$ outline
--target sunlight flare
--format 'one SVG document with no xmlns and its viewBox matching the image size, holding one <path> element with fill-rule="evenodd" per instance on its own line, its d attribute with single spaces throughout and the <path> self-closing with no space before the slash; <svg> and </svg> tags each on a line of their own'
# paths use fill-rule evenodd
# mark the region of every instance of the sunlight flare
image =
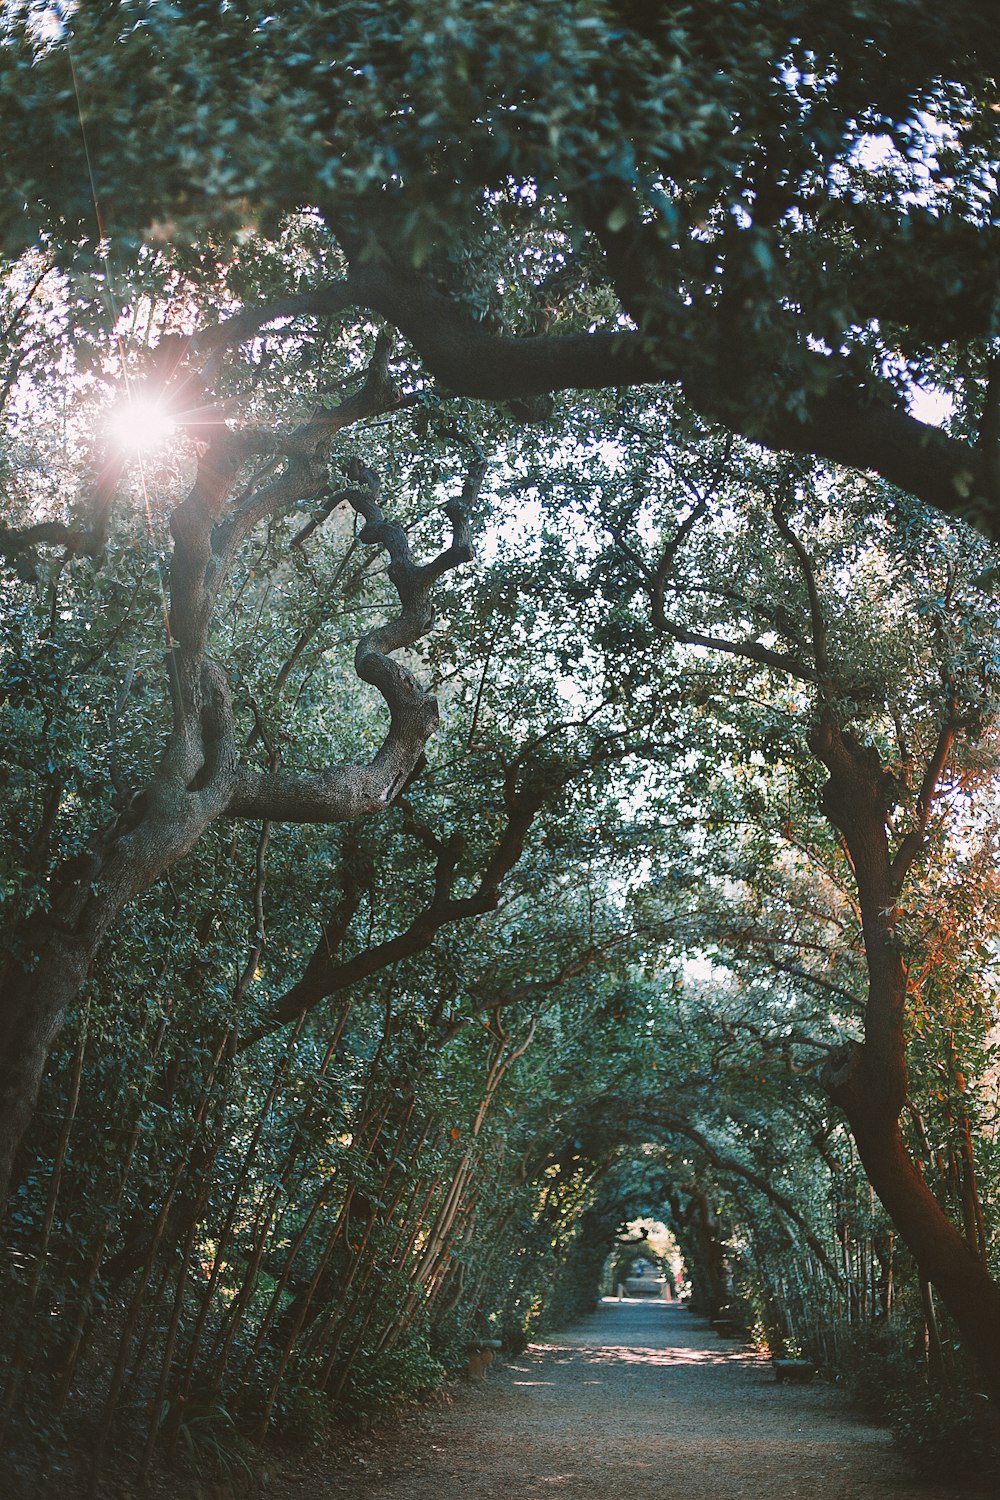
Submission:
<svg viewBox="0 0 1000 1500">
<path fill-rule="evenodd" d="M 109 419 L 108 430 L 112 441 L 121 452 L 133 455 L 147 453 L 164 443 L 176 430 L 176 423 L 166 410 L 162 402 L 151 397 L 134 397 L 126 400 L 117 407 Z"/>
</svg>

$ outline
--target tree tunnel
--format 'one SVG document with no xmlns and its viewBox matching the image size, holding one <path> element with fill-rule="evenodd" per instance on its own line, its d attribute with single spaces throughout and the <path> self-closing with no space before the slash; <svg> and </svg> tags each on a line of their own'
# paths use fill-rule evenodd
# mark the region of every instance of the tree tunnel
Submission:
<svg viewBox="0 0 1000 1500">
<path fill-rule="evenodd" d="M 600 1296 L 615 1292 L 629 1264 L 642 1254 L 653 1266 L 668 1265 L 670 1285 L 681 1288 L 693 1311 L 752 1333 L 776 1355 L 803 1344 L 807 1324 L 821 1321 L 809 1288 L 822 1287 L 822 1300 L 840 1296 L 841 1270 L 797 1203 L 761 1175 L 750 1155 L 717 1132 L 711 1138 L 691 1123 L 652 1105 L 638 1108 L 635 1099 L 608 1098 L 599 1108 L 589 1100 L 585 1122 L 548 1157 L 537 1180 L 544 1183 L 539 1221 L 551 1230 L 555 1270 L 539 1312 L 543 1324 L 592 1309 Z M 656 1230 L 663 1234 L 661 1251 L 650 1240 Z"/>
</svg>

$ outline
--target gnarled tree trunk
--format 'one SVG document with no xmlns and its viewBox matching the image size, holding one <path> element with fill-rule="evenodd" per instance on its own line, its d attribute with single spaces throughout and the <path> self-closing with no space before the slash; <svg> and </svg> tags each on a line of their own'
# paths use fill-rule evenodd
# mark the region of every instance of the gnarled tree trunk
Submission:
<svg viewBox="0 0 1000 1500">
<path fill-rule="evenodd" d="M 389 710 L 389 728 L 381 746 L 369 764 L 334 765 L 310 772 L 261 767 L 244 757 L 235 722 L 227 674 L 208 654 L 210 625 L 233 562 L 253 529 L 305 499 L 329 488 L 328 444 L 336 433 L 357 420 L 396 408 L 403 399 L 387 375 L 388 341 L 380 339 L 363 389 L 334 411 L 322 412 L 291 435 L 268 434 L 264 446 L 270 458 L 256 479 L 240 494 L 237 480 L 261 451 L 261 434 L 232 432 L 209 407 L 196 412 L 201 449 L 194 485 L 170 516 L 173 541 L 167 626 L 167 667 L 173 723 L 157 770 L 142 793 L 121 798 L 118 822 L 97 836 L 86 854 L 57 870 L 50 881 L 50 910 L 25 925 L 0 976 L 0 1207 L 6 1199 L 17 1151 L 30 1122 L 53 1041 L 80 993 L 101 943 L 126 906 L 190 850 L 210 824 L 221 817 L 332 824 L 382 811 L 393 801 L 417 766 L 438 721 L 437 704 L 392 653 L 413 645 L 432 627 L 431 592 L 440 576 L 473 556 L 463 506 L 453 502 L 446 507 L 454 535 L 451 544 L 425 565 L 415 562 L 403 526 L 386 519 L 378 503 L 378 480 L 355 459 L 348 467 L 348 486 L 328 497 L 325 513 L 346 502 L 364 522 L 358 540 L 385 549 L 400 612 L 363 634 L 354 653 L 357 676 L 380 692 Z M 73 551 L 99 552 L 106 534 L 109 497 L 104 496 L 85 542 L 65 527 L 55 539 Z M 485 470 L 477 459 L 466 484 L 466 500 L 477 491 Z M 0 553 L 38 542 L 4 533 Z"/>
<path fill-rule="evenodd" d="M 811 748 L 830 774 L 823 793 L 823 810 L 844 839 L 853 864 L 860 900 L 869 982 L 864 1041 L 847 1045 L 825 1070 L 824 1086 L 848 1119 L 867 1176 L 899 1233 L 956 1323 L 964 1342 L 978 1361 L 992 1397 L 1000 1403 L 1000 1287 L 931 1193 L 907 1148 L 899 1123 L 908 1092 L 904 1022 L 907 987 L 906 959 L 896 925 L 902 885 L 922 846 L 934 794 L 954 739 L 955 726 L 944 724 L 927 766 L 918 799 L 916 822 L 892 854 L 886 824 L 890 805 L 888 780 L 875 750 L 831 723 L 821 723 L 811 736 Z"/>
</svg>

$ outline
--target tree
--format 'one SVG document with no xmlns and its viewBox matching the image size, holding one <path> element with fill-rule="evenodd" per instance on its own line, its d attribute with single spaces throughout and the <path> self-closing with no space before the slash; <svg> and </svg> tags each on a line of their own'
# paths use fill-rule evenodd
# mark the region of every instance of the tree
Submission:
<svg viewBox="0 0 1000 1500">
<path fill-rule="evenodd" d="M 588 865 L 627 868 L 628 854 L 595 833 L 618 809 L 628 777 L 620 762 L 634 740 L 598 692 L 584 713 L 534 660 L 568 639 L 576 625 L 540 595 L 537 567 L 498 558 L 468 590 L 455 570 L 438 581 L 453 636 L 440 633 L 416 670 L 435 679 L 448 719 L 427 767 L 381 816 L 342 824 L 215 818 L 189 852 L 139 894 L 96 955 L 86 987 L 51 1057 L 8 1218 L 12 1269 L 4 1284 L 10 1359 L 0 1410 L 45 1413 L 58 1452 L 60 1412 L 82 1397 L 91 1417 L 95 1465 L 128 1422 L 138 1390 L 156 1398 L 140 1442 L 144 1463 L 182 1439 L 189 1395 L 240 1414 L 255 1432 L 291 1421 L 300 1389 L 350 1408 L 395 1387 L 409 1343 L 429 1337 L 431 1298 L 452 1341 L 461 1339 L 476 1266 L 462 1276 L 477 1217 L 505 1213 L 496 1095 L 509 1062 L 555 995 L 629 937 Z M 9 907 L 45 916 L 46 880 L 105 823 L 111 796 L 142 787 L 169 719 L 161 687 L 157 574 L 140 493 L 138 517 L 119 511 L 99 570 L 79 558 L 9 586 L 20 607 L 4 620 Z M 378 712 L 357 693 L 348 651 L 384 608 L 387 585 L 343 508 L 326 515 L 314 500 L 303 513 L 276 519 L 232 565 L 231 586 L 213 624 L 213 655 L 228 669 L 244 753 L 260 764 L 307 765 L 379 740 Z M 373 427 L 365 442 L 413 501 L 414 550 L 436 526 L 440 479 L 418 482 L 407 436 Z M 154 525 L 169 515 L 171 490 L 155 456 L 144 463 Z M 114 1347 L 94 1379 L 93 1363 L 107 1306 L 121 1313 Z M 50 828 L 38 816 L 51 799 L 58 805 Z M 58 1285 L 58 1316 L 40 1316 Z M 37 869 L 26 866 L 40 824 Z M 429 1378 L 414 1356 L 413 1382 Z"/>
<path fill-rule="evenodd" d="M 884 8 L 846 29 L 825 15 L 765 3 L 731 17 L 721 39 L 712 9 L 647 18 L 642 10 L 565 4 L 532 10 L 528 28 L 494 7 L 413 6 L 389 19 L 370 6 L 286 8 L 280 20 L 254 9 L 119 4 L 77 12 L 44 28 L 28 5 L 4 16 L 7 134 L 14 143 L 0 223 L 7 244 L 92 278 L 92 294 L 74 312 L 80 330 L 102 324 L 104 294 L 136 311 L 152 281 L 171 293 L 181 342 L 163 341 L 147 375 L 147 396 L 196 428 L 201 451 L 195 488 L 176 512 L 168 632 L 174 671 L 174 741 L 185 797 L 246 814 L 266 810 L 255 777 L 210 799 L 193 778 L 232 769 L 226 685 L 204 657 L 209 616 L 241 541 L 269 515 L 325 490 L 325 444 L 350 421 L 407 401 L 389 379 L 383 342 L 363 392 L 278 441 L 227 424 L 218 389 L 231 349 L 252 366 L 260 330 L 278 325 L 294 359 L 323 357 L 296 324 L 373 311 L 407 335 L 426 373 L 455 393 L 510 402 L 522 417 L 540 414 L 539 399 L 562 389 L 653 381 L 679 385 L 696 411 L 760 442 L 872 469 L 950 513 L 969 513 L 987 527 L 995 500 L 995 381 L 988 382 L 995 246 L 987 215 L 993 92 L 987 26 L 977 14 L 906 6 L 906 48 Z M 87 484 L 87 500 L 72 518 L 37 512 L 0 534 L 3 555 L 23 570 L 38 547 L 100 557 L 121 469 L 114 463 Z M 134 891 L 191 845 L 208 812 L 180 817 L 174 795 L 167 835 L 125 841 L 107 901 L 77 879 L 60 922 L 71 929 L 86 906 L 99 932 Z M 430 709 L 414 703 L 402 732 L 404 679 L 375 642 L 365 674 L 392 683 L 395 740 L 374 772 L 379 785 L 344 788 L 352 812 L 387 800 L 415 764 Z M 10 1001 L 11 1056 L 25 1052 L 3 1092 L 16 1117 L 4 1133 L 8 1163 L 65 997 L 47 1010 Z M 238 246 L 248 220 L 270 230 L 291 213 L 310 219 L 308 255 L 259 257 Z M 422 574 L 396 558 L 406 597 L 393 643 L 410 644 L 420 632 L 424 587 L 467 548 L 457 532 L 455 550 Z M 950 437 L 909 414 L 909 392 L 916 377 L 941 383 L 963 403 Z M 301 783 L 265 800 L 269 817 L 340 816 L 325 791 Z M 51 959 L 74 992 L 94 950 L 88 941 Z M 222 517 L 256 458 L 279 464 L 276 480 L 242 490 L 239 516 Z M 914 265 L 934 267 L 935 304 L 898 295 Z M 203 316 L 225 296 L 233 314 Z M 368 535 L 400 540 L 375 519 Z M 347 500 L 373 504 L 355 485 Z"/>
<path fill-rule="evenodd" d="M 418 565 L 402 527 L 386 520 L 377 500 L 379 484 L 371 470 L 352 459 L 346 486 L 329 498 L 329 509 L 347 502 L 365 522 L 359 540 L 387 549 L 398 614 L 361 636 L 354 661 L 359 678 L 380 691 L 390 711 L 389 732 L 369 765 L 330 766 L 319 772 L 285 771 L 275 756 L 248 758 L 242 753 L 229 676 L 209 652 L 213 614 L 248 537 L 259 527 L 329 488 L 328 447 L 335 433 L 359 417 L 394 409 L 401 397 L 387 377 L 383 344 L 359 394 L 338 411 L 320 413 L 288 437 L 232 433 L 212 408 L 199 411 L 201 449 L 192 486 L 170 513 L 172 552 L 164 618 L 172 720 L 160 762 L 145 788 L 117 788 L 114 818 L 56 875 L 45 909 L 35 909 L 4 968 L 0 1160 L 4 1187 L 34 1102 L 51 1041 L 80 991 L 101 941 L 124 906 L 187 853 L 212 821 L 221 816 L 262 820 L 338 822 L 387 808 L 415 769 L 438 716 L 435 701 L 390 654 L 415 643 L 431 624 L 430 591 L 443 573 L 471 557 L 468 526 L 457 501 L 450 510 L 455 540 L 432 561 Z M 101 505 L 83 530 L 63 528 L 75 551 L 103 552 L 110 518 Z M 10 545 L 20 557 L 53 537 L 29 524 Z M 483 474 L 479 467 L 466 492 L 474 495 Z"/>
<path fill-rule="evenodd" d="M 1000 390 L 996 336 L 995 39 L 975 0 L 942 11 L 925 0 L 854 6 L 847 21 L 814 4 L 659 7 L 581 0 L 513 7 L 444 0 L 281 7 L 117 0 L 43 18 L 28 2 L 4 11 L 0 71 L 5 153 L 0 222 L 4 246 L 4 566 L 7 820 L 31 829 L 3 870 L 12 941 L 3 975 L 0 1164 L 8 1172 L 55 1036 L 94 972 L 98 993 L 111 994 L 108 935 L 129 902 L 161 921 L 146 957 L 166 946 L 163 901 L 183 915 L 190 967 L 161 966 L 195 995 L 214 982 L 219 1000 L 184 1058 L 154 1052 L 151 1107 L 164 1109 L 187 1061 L 201 1092 L 156 1168 L 167 1188 L 155 1229 L 187 1265 L 222 1136 L 203 1137 L 222 1076 L 339 996 L 330 1067 L 358 985 L 439 963 L 449 930 L 490 915 L 542 817 L 557 888 L 618 839 L 648 862 L 658 815 L 677 842 L 668 873 L 683 891 L 684 832 L 698 849 L 724 792 L 720 745 L 752 783 L 812 715 L 793 755 L 823 766 L 834 863 L 847 850 L 869 945 L 868 1036 L 827 1075 L 877 1174 L 906 1181 L 905 1219 L 921 1196 L 900 1155 L 904 968 L 896 910 L 934 835 L 941 772 L 991 710 L 992 674 L 950 616 L 996 623 L 971 584 L 932 596 L 922 647 L 890 617 L 867 672 L 869 640 L 836 606 L 837 549 L 898 562 L 911 600 L 912 545 L 949 550 L 908 496 L 997 533 Z M 410 1129 L 371 1057 L 418 1058 L 488 1020 L 421 998 L 400 1021 L 368 1015 L 358 1065 L 385 1114 L 362 1139 L 390 1184 Z M 539 515 L 535 553 L 520 570 L 505 556 L 472 593 L 453 584 L 482 513 L 483 453 L 503 444 L 506 489 Z M 419 776 L 437 715 L 427 669 L 468 709 L 455 802 Z M 99 440 L 101 413 L 120 397 L 169 433 L 156 458 L 131 466 Z M 641 816 L 622 832 L 613 775 L 593 826 L 581 821 L 584 779 L 638 755 Z M 370 1232 L 338 1291 L 360 1350 L 372 1329 Z M 461 1151 L 441 1212 L 435 1295 L 455 1293 L 447 1246 L 474 1172 Z M 387 738 L 327 654 L 350 633 L 359 675 L 389 706 Z M 122 1277 L 157 1260 L 140 1199 L 115 1252 Z M 208 951 L 237 907 L 253 921 L 234 983 Z M 691 503 L 665 517 L 644 510 L 649 473 L 662 462 Z M 784 569 L 740 530 L 748 487 L 770 492 L 762 515 Z M 308 831 L 393 810 L 383 839 L 362 831 L 330 848 Z M 288 922 L 279 947 L 265 932 L 267 870 L 280 870 Z M 455 638 L 427 646 L 432 596 L 446 598 Z M 954 1287 L 960 1254 L 939 1219 L 937 1273 Z M 552 981 L 580 973 L 602 950 L 581 941 Z M 734 507 L 714 514 L 727 559 L 705 541 L 715 489 Z M 84 1070 L 85 1028 L 66 1061 L 70 1100 Z M 771 708 L 721 701 L 765 682 Z M 197 1136 L 193 1193 L 181 1194 L 183 1152 Z M 246 1273 L 247 1298 L 272 1227 L 266 1217 Z M 702 1131 L 701 1167 L 719 1142 L 680 1112 L 673 1127 Z M 343 1201 L 370 1198 L 366 1156 Z M 580 458 L 565 484 L 557 472 L 571 433 Z M 895 701 L 920 727 L 893 740 Z M 445 548 L 432 519 L 444 502 L 453 530 Z M 138 1003 L 143 962 L 131 957 L 127 993 Z M 883 602 L 897 585 L 888 566 L 872 583 Z M 926 687 L 931 656 L 955 689 Z M 538 848 L 519 892 L 537 895 Z M 591 533 L 577 523 L 593 499 L 600 514 Z M 921 384 L 945 413 L 926 420 Z M 563 576 L 575 626 L 552 587 Z M 909 822 L 896 841 L 893 797 Z M 390 559 L 382 578 L 365 543 Z"/>
<path fill-rule="evenodd" d="M 342 253 L 341 274 L 277 279 L 271 299 L 244 302 L 219 329 L 198 328 L 199 357 L 209 362 L 278 321 L 373 311 L 400 329 L 443 388 L 540 412 L 539 400 L 563 389 L 668 382 L 704 416 L 767 445 L 872 470 L 941 509 L 992 528 L 996 501 L 997 380 L 989 378 L 996 333 L 996 229 L 990 227 L 997 92 L 995 37 L 976 0 L 942 12 L 928 1 L 856 6 L 847 20 L 814 5 L 761 0 L 740 10 L 563 1 L 528 8 L 415 0 L 389 15 L 368 4 L 284 6 L 280 19 L 254 6 L 119 4 L 78 10 L 42 38 L 27 5 L 6 18 L 5 136 L 12 143 L 0 229 L 11 247 L 54 241 L 62 258 L 99 271 L 91 181 L 114 266 L 155 249 L 205 281 L 250 224 L 270 231 L 285 213 L 315 210 Z M 910 411 L 915 380 L 953 395 L 951 435 Z"/>
<path fill-rule="evenodd" d="M 829 1000 L 858 993 L 862 1033 L 845 1037 L 829 1052 L 821 1072 L 828 1096 L 847 1116 L 868 1178 L 927 1278 L 933 1282 L 994 1389 L 1000 1388 L 1000 1289 L 990 1275 L 983 1241 L 955 1225 L 930 1188 L 906 1141 L 908 1016 L 928 984 L 935 985 L 934 1009 L 945 1016 L 963 1002 L 949 995 L 945 976 L 977 931 L 993 931 L 997 897 L 990 881 L 951 882 L 948 861 L 977 865 L 973 851 L 993 824 L 988 811 L 966 814 L 965 800 L 978 790 L 989 804 L 996 791 L 993 753 L 980 742 L 996 731 L 995 609 L 976 578 L 980 555 L 969 538 L 932 525 L 924 513 L 899 504 L 890 520 L 881 519 L 864 485 L 743 455 L 731 469 L 732 453 L 652 454 L 637 446 L 609 482 L 601 513 L 612 539 L 600 578 L 609 614 L 602 638 L 633 674 L 649 672 L 637 663 L 655 642 L 667 653 L 674 700 L 711 708 L 717 796 L 736 822 L 749 816 L 760 831 L 737 867 L 752 894 L 745 940 L 752 948 L 767 867 L 785 845 L 785 887 L 803 851 L 839 890 L 863 942 L 864 984 L 850 977 L 851 958 L 817 965 L 808 939 L 801 959 L 796 951 L 802 923 L 793 899 L 758 938 L 778 971 L 824 987 Z M 811 816 L 786 767 L 806 751 L 813 759 L 797 772 L 829 824 L 826 839 L 797 825 L 797 816 Z M 803 893 L 820 950 L 854 939 L 835 931 L 832 906 L 825 935 L 819 927 L 813 879 Z M 923 929 L 936 900 L 950 909 L 937 947 Z M 720 727 L 737 724 L 729 767 L 719 773 Z M 639 624 L 622 605 L 631 586 L 649 620 Z M 766 766 L 781 768 L 776 785 L 764 791 L 761 780 Z M 838 513 L 831 517 L 827 487 L 838 485 Z M 878 577 L 892 577 L 892 590 L 880 596 Z"/>
</svg>

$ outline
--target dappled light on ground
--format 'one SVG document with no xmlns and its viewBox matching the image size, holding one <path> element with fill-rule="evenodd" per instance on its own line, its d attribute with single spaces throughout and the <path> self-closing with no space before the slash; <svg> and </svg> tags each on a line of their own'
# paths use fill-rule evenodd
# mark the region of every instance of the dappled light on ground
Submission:
<svg viewBox="0 0 1000 1500">
<path fill-rule="evenodd" d="M 643 1347 L 617 1346 L 611 1345 L 593 1348 L 567 1346 L 566 1354 L 559 1354 L 559 1347 L 547 1344 L 538 1348 L 556 1356 L 555 1363 L 569 1363 L 570 1359 L 587 1364 L 638 1364 L 652 1367 L 682 1364 L 722 1364 L 737 1356 L 723 1348 L 716 1350 L 695 1349 L 686 1347 L 657 1350 Z M 754 1356 L 742 1355 L 754 1363 L 761 1363 Z"/>
<path fill-rule="evenodd" d="M 591 1315 L 530 1349 L 475 1388 L 465 1388 L 451 1409 L 414 1419 L 373 1468 L 337 1483 L 323 1494 L 371 1500 L 534 1500 L 555 1492 L 569 1500 L 619 1500 L 635 1491 L 664 1500 L 964 1500 L 969 1493 L 914 1481 L 886 1433 L 853 1419 L 836 1392 L 821 1382 L 806 1386 L 777 1385 L 766 1361 L 736 1340 L 721 1339 L 682 1305 L 609 1298 Z"/>
<path fill-rule="evenodd" d="M 596 1344 L 593 1337 L 593 1323 L 589 1320 L 583 1321 L 573 1330 L 561 1333 L 535 1346 L 536 1356 L 581 1360 L 591 1364 L 637 1364 L 652 1367 L 685 1364 L 700 1365 L 723 1364 L 740 1359 L 765 1370 L 766 1362 L 752 1350 L 732 1339 L 717 1339 L 706 1347 L 703 1324 L 694 1323 L 681 1304 L 639 1297 L 621 1299 L 609 1297 L 602 1299 L 601 1311 L 606 1321 L 600 1326 L 629 1333 L 628 1343 L 623 1340 Z M 641 1342 L 634 1335 L 639 1328 L 645 1336 Z"/>
</svg>

